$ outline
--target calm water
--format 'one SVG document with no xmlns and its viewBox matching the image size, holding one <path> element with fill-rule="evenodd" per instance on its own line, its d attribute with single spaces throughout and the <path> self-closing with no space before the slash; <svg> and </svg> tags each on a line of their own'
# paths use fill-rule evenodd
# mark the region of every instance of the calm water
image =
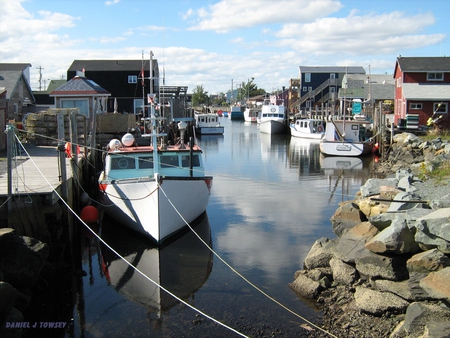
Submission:
<svg viewBox="0 0 450 338">
<path fill-rule="evenodd" d="M 296 139 L 286 135 L 260 135 L 257 125 L 221 118 L 225 131 L 225 135 L 203 137 L 198 141 L 205 154 L 205 166 L 214 179 L 210 201 L 205 215 L 194 228 L 220 257 L 256 286 L 285 306 L 309 320 L 320 322 L 320 314 L 313 302 L 300 298 L 288 285 L 293 279 L 294 272 L 302 267 L 302 262 L 315 240 L 323 236 L 334 238 L 329 220 L 340 201 L 352 199 L 359 188 L 369 177 L 372 159 L 321 158 L 317 142 Z M 111 246 L 135 265 L 147 276 L 197 309 L 248 336 L 283 337 L 301 336 L 302 320 L 267 298 L 231 270 L 227 265 L 214 255 L 190 232 L 160 250 L 153 248 L 146 239 L 135 235 L 108 218 L 99 232 Z M 87 238 L 83 253 L 83 269 L 87 274 L 78 285 L 70 327 L 64 337 L 233 337 L 238 335 L 206 318 L 160 289 L 117 258 L 110 250 L 93 238 Z"/>
</svg>

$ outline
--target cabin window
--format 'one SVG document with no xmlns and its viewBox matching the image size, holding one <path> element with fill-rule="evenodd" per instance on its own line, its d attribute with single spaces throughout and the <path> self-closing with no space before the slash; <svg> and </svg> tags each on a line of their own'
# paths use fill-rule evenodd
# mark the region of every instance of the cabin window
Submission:
<svg viewBox="0 0 450 338">
<path fill-rule="evenodd" d="M 427 73 L 427 80 L 430 81 L 443 81 L 444 79 L 444 74 L 442 73 Z"/>
<path fill-rule="evenodd" d="M 161 164 L 161 168 L 176 168 L 179 166 L 178 161 L 178 155 L 162 155 L 160 158 Z"/>
<path fill-rule="evenodd" d="M 410 103 L 410 109 L 413 110 L 422 110 L 423 106 L 422 107 L 422 103 Z"/>
<path fill-rule="evenodd" d="M 128 82 L 129 84 L 133 84 L 137 83 L 137 75 L 129 75 L 128 78 Z"/>
<path fill-rule="evenodd" d="M 63 108 L 78 108 L 81 114 L 86 115 L 84 116 L 89 117 L 89 103 L 88 99 L 61 99 L 60 103 L 60 107 Z"/>
<path fill-rule="evenodd" d="M 189 155 L 181 155 L 182 167 L 189 167 Z M 200 165 L 200 160 L 198 155 L 192 155 L 192 166 L 195 167 L 199 167 Z"/>
<path fill-rule="evenodd" d="M 446 103 L 439 102 L 441 103 L 434 103 L 434 112 L 439 113 L 446 113 L 448 112 L 448 108 Z"/>
<path fill-rule="evenodd" d="M 135 169 L 135 160 L 133 157 L 123 156 L 114 156 L 112 157 L 111 158 L 111 170 L 134 169 Z"/>
<path fill-rule="evenodd" d="M 153 157 L 151 156 L 142 156 L 144 157 L 139 157 L 138 160 L 139 169 L 152 169 L 154 168 L 153 163 Z"/>
</svg>

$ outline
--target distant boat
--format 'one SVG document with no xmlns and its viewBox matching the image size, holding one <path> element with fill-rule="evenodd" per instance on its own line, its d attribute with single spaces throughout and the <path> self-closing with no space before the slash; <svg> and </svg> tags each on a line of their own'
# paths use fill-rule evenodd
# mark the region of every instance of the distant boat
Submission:
<svg viewBox="0 0 450 338">
<path fill-rule="evenodd" d="M 370 124 L 370 121 L 347 120 L 330 120 L 332 121 L 327 121 L 325 133 L 320 142 L 320 150 L 324 155 L 339 156 L 362 156 L 371 153 L 374 145 L 371 139 L 366 140 L 366 125 Z"/>
<path fill-rule="evenodd" d="M 259 108 L 253 108 L 247 107 L 244 112 L 244 120 L 247 122 L 257 122 L 257 120 L 259 113 L 262 110 Z"/>
<path fill-rule="evenodd" d="M 224 127 L 220 123 L 218 119 L 219 115 L 215 113 L 206 113 L 194 112 L 194 120 L 195 130 L 197 134 L 204 135 L 220 135 L 224 133 Z"/>
<path fill-rule="evenodd" d="M 325 124 L 323 120 L 317 119 L 297 119 L 295 122 L 290 124 L 290 128 L 291 136 L 301 138 L 316 139 L 320 139 L 324 135 L 325 129 Z"/>
<path fill-rule="evenodd" d="M 230 113 L 229 112 L 231 120 L 244 120 L 244 113 L 245 107 L 237 105 L 233 105 L 235 106 L 231 106 Z"/>
<path fill-rule="evenodd" d="M 286 133 L 287 129 L 285 122 L 285 108 L 282 102 L 277 101 L 276 96 L 272 96 L 269 98 L 264 100 L 260 113 L 257 120 L 258 124 L 259 124 L 260 132 L 270 134 L 282 134 Z"/>
<path fill-rule="evenodd" d="M 229 115 L 227 111 L 223 111 L 223 115 L 222 113 L 223 117 L 229 117 Z"/>
</svg>

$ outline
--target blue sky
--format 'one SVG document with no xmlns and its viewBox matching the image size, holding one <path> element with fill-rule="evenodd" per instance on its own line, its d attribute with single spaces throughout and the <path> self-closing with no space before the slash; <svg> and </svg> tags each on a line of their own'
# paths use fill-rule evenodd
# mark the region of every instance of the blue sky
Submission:
<svg viewBox="0 0 450 338">
<path fill-rule="evenodd" d="M 42 67 L 42 80 L 62 78 L 74 59 L 141 59 L 143 51 L 147 59 L 151 50 L 159 64 L 161 73 L 165 70 L 165 84 L 188 86 L 188 93 L 201 84 L 209 94 L 227 91 L 252 78 L 258 87 L 270 91 L 289 86 L 289 79 L 298 77 L 298 66 L 362 66 L 373 74 L 392 74 L 397 56 L 450 56 L 450 22 L 447 17 L 450 12 L 450 0 L 253 0 L 249 1 L 237 0 L 108 0 L 0 0 L 0 62 L 32 63 L 31 82 L 33 90 L 39 87 L 39 74 L 38 67 Z"/>
</svg>

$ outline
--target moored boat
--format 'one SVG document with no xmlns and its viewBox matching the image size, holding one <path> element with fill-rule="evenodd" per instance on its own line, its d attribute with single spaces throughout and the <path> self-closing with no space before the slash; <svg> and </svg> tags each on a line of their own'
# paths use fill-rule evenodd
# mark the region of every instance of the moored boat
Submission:
<svg viewBox="0 0 450 338">
<path fill-rule="evenodd" d="M 275 96 L 271 96 L 270 98 L 264 100 L 264 102 L 261 108 L 261 111 L 257 119 L 258 125 L 259 123 L 260 132 L 270 134 L 282 134 L 286 133 L 287 129 L 285 122 L 285 108 L 283 103 L 277 100 Z"/>
<path fill-rule="evenodd" d="M 104 169 L 99 178 L 99 184 L 102 202 L 105 212 L 133 230 L 152 238 L 159 244 L 183 228 L 202 214 L 206 209 L 209 199 L 213 177 L 205 175 L 201 149 L 191 141 L 188 146 L 183 142 L 186 123 L 182 121 L 178 123 L 182 139 L 175 145 L 165 145 L 157 146 L 157 135 L 154 127 L 152 134 L 146 140 L 147 145 L 138 145 L 132 134 L 125 134 L 121 141 L 114 139 L 109 144 L 105 159 Z M 152 116 L 154 116 L 154 110 L 152 105 Z"/>
<path fill-rule="evenodd" d="M 262 110 L 260 109 L 247 107 L 244 112 L 244 120 L 247 122 L 257 122 L 257 120 L 259 113 Z"/>
<path fill-rule="evenodd" d="M 332 121 L 327 121 L 325 133 L 320 142 L 320 150 L 324 155 L 337 156 L 362 156 L 371 153 L 374 145 L 371 139 L 366 139 L 366 125 L 370 124 L 370 121 L 347 120 L 330 120 Z"/>
<path fill-rule="evenodd" d="M 323 120 L 317 119 L 297 119 L 296 121 L 290 124 L 290 128 L 291 136 L 302 138 L 315 139 L 321 139 L 325 131 L 325 124 Z"/>
<path fill-rule="evenodd" d="M 230 120 L 244 120 L 244 114 L 245 106 L 235 105 L 233 107 L 232 105 L 229 113 L 229 117 L 232 119 Z"/>
<path fill-rule="evenodd" d="M 224 127 L 220 123 L 218 117 L 220 116 L 216 113 L 206 113 L 194 112 L 195 128 L 197 134 L 204 135 L 220 135 L 224 133 Z"/>
</svg>

